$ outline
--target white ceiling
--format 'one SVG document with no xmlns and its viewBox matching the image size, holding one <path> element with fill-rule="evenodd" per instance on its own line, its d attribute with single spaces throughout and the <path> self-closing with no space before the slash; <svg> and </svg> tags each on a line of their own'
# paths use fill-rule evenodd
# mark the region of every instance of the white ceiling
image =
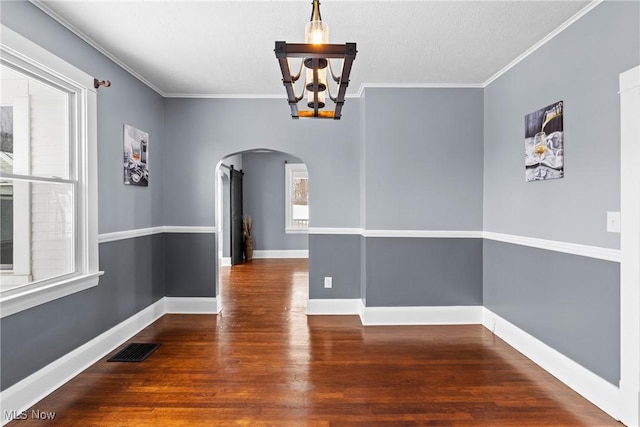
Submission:
<svg viewBox="0 0 640 427">
<path fill-rule="evenodd" d="M 311 14 L 311 0 L 271 1 L 113 1 L 33 1 L 40 7 L 114 59 L 158 92 L 166 96 L 284 96 L 279 67 L 273 51 L 276 39 L 292 43 L 304 41 L 304 27 Z M 331 43 L 356 42 L 358 51 L 353 67 L 348 94 L 356 94 L 362 84 L 381 85 L 454 85 L 481 86 L 524 53 L 584 9 L 593 5 L 591 1 L 523 1 L 460 0 L 437 1 L 367 1 L 323 0 L 321 4 L 322 19 L 329 25 Z M 106 80 L 110 76 L 96 76 Z"/>
</svg>

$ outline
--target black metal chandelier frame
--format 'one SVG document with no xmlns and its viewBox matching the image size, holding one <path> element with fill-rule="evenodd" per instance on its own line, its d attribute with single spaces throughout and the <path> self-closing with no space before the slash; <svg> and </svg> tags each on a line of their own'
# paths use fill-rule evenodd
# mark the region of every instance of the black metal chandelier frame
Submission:
<svg viewBox="0 0 640 427">
<path fill-rule="evenodd" d="M 334 44 L 315 44 L 287 43 L 283 41 L 275 41 L 275 55 L 279 62 L 282 75 L 282 80 L 285 87 L 292 118 L 297 119 L 303 117 L 308 118 L 324 118 L 340 120 L 353 62 L 357 52 L 356 43 Z M 313 76 L 312 81 L 306 82 L 300 95 L 295 94 L 295 84 L 303 74 L 304 68 L 313 70 Z M 337 92 L 335 96 L 331 94 L 328 81 L 327 85 L 319 80 L 319 70 L 329 67 L 329 76 L 337 85 Z M 328 97 L 335 105 L 335 110 L 320 110 L 326 106 L 321 100 L 319 94 L 325 91 Z M 313 94 L 308 103 L 309 110 L 302 110 L 298 108 L 298 103 L 304 98 L 305 89 Z M 343 59 L 342 69 L 338 75 L 334 75 L 330 59 Z M 297 73 L 292 73 L 288 58 L 301 58 L 300 68 Z M 319 17 L 319 2 L 314 0 L 314 4 Z"/>
</svg>

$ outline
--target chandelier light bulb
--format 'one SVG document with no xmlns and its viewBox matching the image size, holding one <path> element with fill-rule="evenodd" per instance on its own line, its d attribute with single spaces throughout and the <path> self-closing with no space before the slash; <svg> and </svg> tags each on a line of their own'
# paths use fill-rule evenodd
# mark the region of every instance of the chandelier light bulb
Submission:
<svg viewBox="0 0 640 427">
<path fill-rule="evenodd" d="M 311 18 L 305 27 L 305 43 L 317 45 L 322 44 L 327 44 L 329 37 L 329 29 L 327 24 L 322 21 L 320 13 L 320 5 L 319 0 L 314 0 Z"/>
<path fill-rule="evenodd" d="M 318 20 L 314 20 L 307 23 L 305 29 L 305 43 L 316 44 L 314 45 L 323 44 L 327 44 L 329 37 L 329 29 L 327 24 L 322 21 Z"/>
</svg>

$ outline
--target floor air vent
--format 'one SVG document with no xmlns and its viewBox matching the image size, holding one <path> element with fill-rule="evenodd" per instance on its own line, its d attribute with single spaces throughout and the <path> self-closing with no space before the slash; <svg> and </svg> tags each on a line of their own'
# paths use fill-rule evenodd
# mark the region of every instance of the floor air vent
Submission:
<svg viewBox="0 0 640 427">
<path fill-rule="evenodd" d="M 133 343 L 130 344 L 111 358 L 106 361 L 111 362 L 142 362 L 154 352 L 161 344 L 149 343 Z"/>
</svg>

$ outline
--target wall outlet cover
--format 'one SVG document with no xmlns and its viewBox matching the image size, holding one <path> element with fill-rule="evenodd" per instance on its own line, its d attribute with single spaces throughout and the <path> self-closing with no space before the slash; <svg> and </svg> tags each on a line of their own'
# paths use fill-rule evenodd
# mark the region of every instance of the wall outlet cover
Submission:
<svg viewBox="0 0 640 427">
<path fill-rule="evenodd" d="M 325 277 L 324 280 L 324 288 L 332 288 L 332 277 Z"/>
<path fill-rule="evenodd" d="M 620 233 L 620 223 L 621 221 L 620 216 L 620 212 L 607 212 L 607 232 L 618 233 Z"/>
</svg>

